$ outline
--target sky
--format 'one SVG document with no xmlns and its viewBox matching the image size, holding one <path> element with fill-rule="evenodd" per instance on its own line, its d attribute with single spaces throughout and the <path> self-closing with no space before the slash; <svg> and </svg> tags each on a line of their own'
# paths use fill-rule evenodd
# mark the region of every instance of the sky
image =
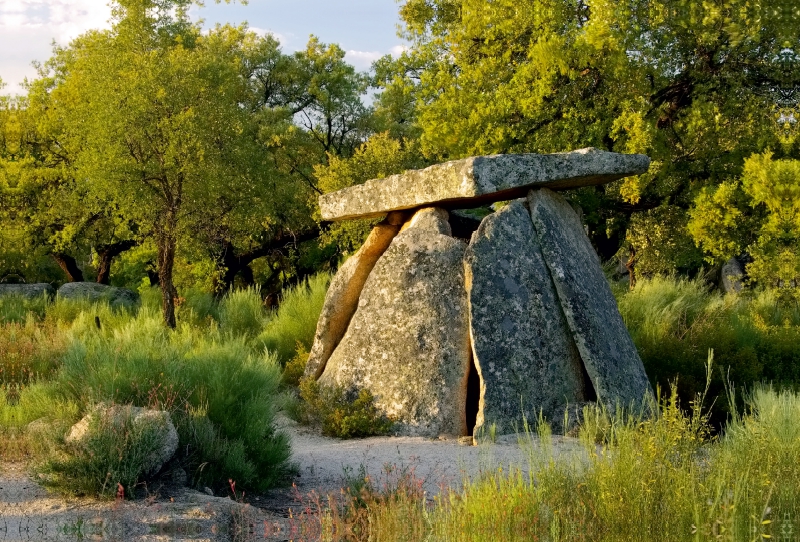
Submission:
<svg viewBox="0 0 800 542">
<path fill-rule="evenodd" d="M 346 60 L 361 70 L 367 70 L 373 61 L 388 53 L 399 53 L 405 43 L 397 34 L 399 4 L 394 0 L 249 0 L 248 5 L 217 3 L 212 0 L 206 0 L 204 8 L 192 8 L 191 15 L 194 20 L 203 19 L 207 28 L 219 23 L 239 24 L 246 21 L 252 29 L 260 33 L 269 32 L 279 39 L 285 52 L 292 52 L 304 48 L 311 33 L 325 43 L 338 43 L 347 53 Z M 53 40 L 62 45 L 89 29 L 109 27 L 110 10 L 106 0 L 0 0 L 0 77 L 6 85 L 0 92 L 4 94 L 16 94 L 24 92 L 20 85 L 25 77 L 33 78 L 37 75 L 31 61 L 45 61 L 50 55 Z"/>
</svg>

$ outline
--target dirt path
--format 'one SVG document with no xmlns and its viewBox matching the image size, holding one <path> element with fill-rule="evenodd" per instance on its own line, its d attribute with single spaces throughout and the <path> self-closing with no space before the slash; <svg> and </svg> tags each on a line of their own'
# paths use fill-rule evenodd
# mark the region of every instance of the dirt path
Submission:
<svg viewBox="0 0 800 542">
<path fill-rule="evenodd" d="M 243 505 L 225 497 L 217 497 L 183 487 L 167 485 L 154 489 L 151 497 L 139 501 L 103 502 L 87 499 L 67 500 L 48 493 L 28 476 L 23 464 L 7 463 L 0 465 L 0 541 L 109 540 L 137 541 L 188 540 L 262 540 L 273 541 L 297 539 L 298 524 L 287 517 L 291 507 L 295 514 L 300 506 L 295 499 L 295 495 L 338 493 L 340 488 L 368 476 L 375 487 L 392 486 L 400 476 L 413 476 L 431 498 L 445 487 L 459 488 L 465 478 L 474 479 L 484 473 L 515 467 L 526 470 L 530 457 L 541 453 L 536 440 L 521 442 L 515 436 L 499 438 L 497 442 L 473 446 L 461 444 L 456 440 L 435 440 L 405 437 L 379 437 L 345 441 L 323 437 L 287 419 L 281 419 L 280 426 L 292 436 L 293 461 L 298 465 L 299 474 L 295 480 L 296 488 L 274 490 L 266 494 L 247 498 L 249 505 Z M 581 458 L 580 445 L 573 439 L 555 439 L 554 452 L 563 458 Z"/>
</svg>

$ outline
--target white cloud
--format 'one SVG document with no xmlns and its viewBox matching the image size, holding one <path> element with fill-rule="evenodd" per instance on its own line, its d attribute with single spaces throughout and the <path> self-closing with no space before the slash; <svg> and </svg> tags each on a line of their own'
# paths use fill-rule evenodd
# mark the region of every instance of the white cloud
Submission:
<svg viewBox="0 0 800 542">
<path fill-rule="evenodd" d="M 393 57 L 397 58 L 398 57 L 404 52 L 408 51 L 409 47 L 405 45 L 396 45 L 390 49 L 390 53 L 391 53 Z"/>
<path fill-rule="evenodd" d="M 345 56 L 345 60 L 352 64 L 359 69 L 368 69 L 373 62 L 384 56 L 384 53 L 376 52 L 366 52 L 362 51 L 348 50 Z"/>
<path fill-rule="evenodd" d="M 62 45 L 66 45 L 73 39 L 90 29 L 109 27 L 110 9 L 104 0 L 0 0 L 0 74 L 7 86 L 2 92 L 14 94 L 23 92 L 20 85 L 25 77 L 32 78 L 36 75 L 31 63 L 34 60 L 42 61 L 49 57 L 51 52 L 50 44 L 53 40 Z"/>
<path fill-rule="evenodd" d="M 279 33 L 274 31 L 261 28 L 253 26 L 248 26 L 249 30 L 254 32 L 259 35 L 262 36 L 269 34 L 279 42 L 282 47 L 284 47 L 291 41 L 292 35 L 290 34 Z"/>
</svg>

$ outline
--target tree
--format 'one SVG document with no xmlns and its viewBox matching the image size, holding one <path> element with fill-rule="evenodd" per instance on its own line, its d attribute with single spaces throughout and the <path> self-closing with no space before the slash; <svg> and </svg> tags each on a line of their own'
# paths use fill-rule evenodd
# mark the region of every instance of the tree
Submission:
<svg viewBox="0 0 800 542">
<path fill-rule="evenodd" d="M 747 252 L 753 260 L 745 267 L 751 280 L 767 286 L 781 289 L 783 297 L 800 298 L 800 205 L 800 160 L 786 159 L 774 159 L 771 152 L 753 155 L 746 160 L 742 177 L 714 188 L 707 188 L 698 195 L 689 226 L 691 233 L 698 245 L 703 247 L 710 262 L 715 263 Z"/>
<path fill-rule="evenodd" d="M 555 152 L 590 146 L 613 151 L 647 153 L 654 161 L 649 173 L 601 187 L 580 190 L 570 196 L 583 207 L 592 239 L 606 259 L 615 253 L 630 229 L 629 239 L 645 239 L 647 230 L 660 216 L 671 215 L 674 226 L 665 238 L 674 246 L 689 246 L 685 217 L 699 188 L 717 185 L 740 174 L 746 156 L 778 145 L 779 137 L 775 118 L 800 87 L 794 27 L 781 10 L 740 0 L 711 3 L 628 0 L 624 2 L 585 2 L 581 0 L 409 0 L 401 9 L 406 35 L 413 43 L 400 73 L 385 86 L 394 96 L 414 96 L 422 150 L 427 160 L 438 161 L 480 154 L 523 152 Z M 654 244 L 636 248 L 641 263 L 657 270 L 677 266 L 656 254 Z M 697 256 L 681 264 L 693 268 L 701 264 Z"/>
<path fill-rule="evenodd" d="M 81 142 L 73 161 L 76 182 L 139 227 L 139 237 L 153 237 L 157 251 L 157 267 L 165 324 L 174 328 L 176 291 L 173 278 L 176 252 L 191 239 L 193 225 L 203 224 L 205 215 L 224 199 L 230 203 L 236 193 L 236 204 L 247 199 L 264 174 L 265 160 L 260 156 L 251 115 L 247 108 L 248 82 L 240 72 L 249 37 L 242 29 L 219 27 L 205 35 L 186 19 L 187 2 L 157 2 L 149 0 L 121 0 L 114 8 L 115 23 L 111 31 L 88 33 L 70 47 L 63 66 L 64 75 L 49 94 L 64 120 L 62 131 L 64 140 Z"/>
</svg>

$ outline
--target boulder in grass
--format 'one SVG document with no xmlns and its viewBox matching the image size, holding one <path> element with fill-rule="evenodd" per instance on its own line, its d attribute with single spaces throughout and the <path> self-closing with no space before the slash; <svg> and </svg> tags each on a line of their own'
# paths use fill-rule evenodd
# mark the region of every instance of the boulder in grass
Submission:
<svg viewBox="0 0 800 542">
<path fill-rule="evenodd" d="M 66 299 L 85 299 L 91 302 L 107 301 L 113 307 L 132 307 L 139 303 L 139 295 L 131 290 L 90 282 L 73 282 L 65 284 L 58 289 L 57 294 L 59 298 Z"/>
<path fill-rule="evenodd" d="M 127 405 L 113 405 L 99 404 L 92 411 L 71 427 L 65 439 L 65 443 L 78 447 L 84 446 L 91 437 L 91 431 L 100 428 L 110 430 L 113 434 L 122 436 L 126 428 L 137 434 L 137 429 L 145 430 L 151 428 L 157 435 L 157 442 L 150 454 L 145 458 L 141 467 L 143 473 L 146 477 L 158 473 L 177 451 L 179 439 L 177 431 L 168 412 Z"/>
<path fill-rule="evenodd" d="M 0 284 L 0 297 L 12 296 L 30 299 L 34 299 L 44 297 L 52 298 L 56 294 L 56 290 L 50 284 L 44 283 L 36 283 L 32 284 Z"/>
</svg>

